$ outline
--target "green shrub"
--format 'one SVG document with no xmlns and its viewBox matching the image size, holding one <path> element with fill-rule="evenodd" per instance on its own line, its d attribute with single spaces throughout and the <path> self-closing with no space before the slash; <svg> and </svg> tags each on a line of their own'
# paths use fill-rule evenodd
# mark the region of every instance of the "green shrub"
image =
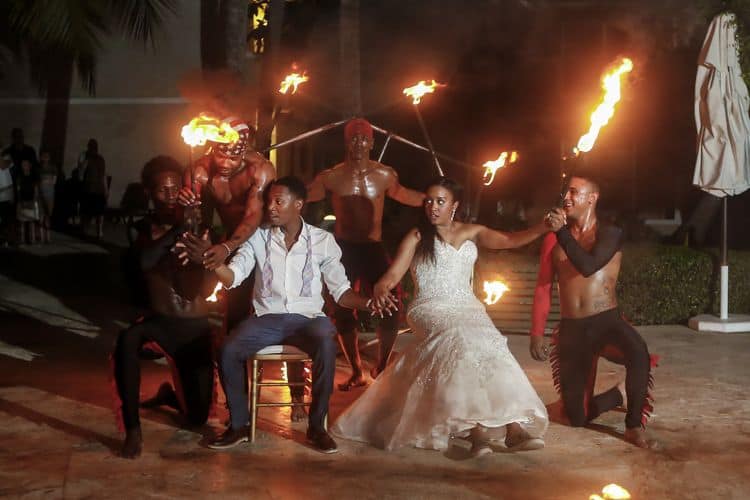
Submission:
<svg viewBox="0 0 750 500">
<path fill-rule="evenodd" d="M 618 285 L 618 294 L 622 311 L 635 324 L 659 324 L 684 323 L 692 316 L 702 313 L 718 313 L 719 303 L 719 279 L 717 255 L 715 251 L 697 250 L 678 246 L 652 245 L 629 245 L 624 251 L 623 262 Z M 729 252 L 729 292 L 731 313 L 750 313 L 750 252 Z"/>
</svg>

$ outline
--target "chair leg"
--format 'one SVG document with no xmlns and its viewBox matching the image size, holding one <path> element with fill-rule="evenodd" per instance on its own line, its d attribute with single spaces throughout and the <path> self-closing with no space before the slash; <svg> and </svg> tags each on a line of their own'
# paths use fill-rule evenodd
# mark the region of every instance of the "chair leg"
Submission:
<svg viewBox="0 0 750 500">
<path fill-rule="evenodd" d="M 260 382 L 259 377 L 259 362 L 253 358 L 252 363 L 252 368 L 250 386 L 250 443 L 254 443 L 256 434 L 257 404 L 257 396 L 258 388 L 257 384 Z"/>
</svg>

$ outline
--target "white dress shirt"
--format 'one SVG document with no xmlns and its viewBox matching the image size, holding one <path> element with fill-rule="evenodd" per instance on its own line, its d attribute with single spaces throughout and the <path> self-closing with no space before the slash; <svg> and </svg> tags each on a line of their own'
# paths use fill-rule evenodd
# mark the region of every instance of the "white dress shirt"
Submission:
<svg viewBox="0 0 750 500">
<path fill-rule="evenodd" d="M 324 301 L 322 292 L 324 282 L 336 302 L 351 286 L 341 261 L 342 252 L 331 233 L 306 223 L 302 219 L 302 229 L 298 239 L 287 252 L 284 234 L 279 227 L 258 228 L 252 236 L 240 246 L 228 265 L 234 274 L 234 280 L 229 288 L 237 287 L 256 267 L 252 299 L 256 315 L 294 313 L 309 317 L 324 316 L 323 309 Z M 305 286 L 303 276 L 308 254 L 308 243 L 311 251 L 311 273 L 307 273 L 312 277 L 307 293 L 302 293 Z M 270 290 L 264 290 L 264 283 L 270 283 Z M 270 255 L 265 251 L 270 248 Z"/>
</svg>

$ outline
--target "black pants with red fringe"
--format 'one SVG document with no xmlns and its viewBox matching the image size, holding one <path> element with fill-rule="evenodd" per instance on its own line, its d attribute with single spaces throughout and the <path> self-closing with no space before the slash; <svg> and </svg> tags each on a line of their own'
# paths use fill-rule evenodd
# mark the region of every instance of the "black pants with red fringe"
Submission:
<svg viewBox="0 0 750 500">
<path fill-rule="evenodd" d="M 120 415 L 125 431 L 139 426 L 139 400 L 141 373 L 140 362 L 144 355 L 153 354 L 167 356 L 172 373 L 174 387 L 182 412 L 191 425 L 201 425 L 207 421 L 213 393 L 213 371 L 211 328 L 207 318 L 176 318 L 156 315 L 134 324 L 119 335 L 112 358 L 114 365 L 114 374 L 118 395 L 121 402 Z"/>
<path fill-rule="evenodd" d="M 554 346 L 553 362 L 565 411 L 573 426 L 582 426 L 605 412 L 622 405 L 622 396 L 616 386 L 594 397 L 593 390 L 596 374 L 598 357 L 602 356 L 626 367 L 625 381 L 627 400 L 626 428 L 633 428 L 644 425 L 650 404 L 648 390 L 652 382 L 650 374 L 651 360 L 646 343 L 637 331 L 623 319 L 616 308 L 586 318 L 570 319 L 563 318 L 560 323 L 558 336 Z"/>
</svg>

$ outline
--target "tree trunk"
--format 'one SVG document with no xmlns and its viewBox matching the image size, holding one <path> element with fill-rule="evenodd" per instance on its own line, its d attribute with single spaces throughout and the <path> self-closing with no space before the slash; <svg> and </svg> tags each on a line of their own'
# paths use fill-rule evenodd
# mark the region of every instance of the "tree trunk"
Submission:
<svg viewBox="0 0 750 500">
<path fill-rule="evenodd" d="M 234 74 L 239 76 L 243 75 L 245 67 L 245 58 L 247 47 L 248 23 L 248 0 L 223 0 L 221 4 L 222 15 L 222 19 L 224 23 L 224 40 L 226 63 L 226 67 Z"/>
<path fill-rule="evenodd" d="M 274 110 L 277 97 L 277 90 L 280 76 L 277 60 L 279 56 L 281 43 L 281 35 L 284 18 L 284 0 L 270 0 L 268 11 L 269 15 L 268 36 L 266 40 L 261 71 L 258 108 L 258 131 L 256 137 L 256 149 L 261 150 L 270 146 L 272 132 L 274 125 Z"/>
<path fill-rule="evenodd" d="M 41 149 L 48 149 L 51 154 L 52 161 L 58 165 L 64 165 L 64 157 L 68 124 L 69 102 L 72 84 L 73 70 L 73 57 L 69 55 L 51 58 L 47 63 L 49 74 L 55 77 L 47 79 L 46 88 L 46 102 L 41 141 Z"/>
<path fill-rule="evenodd" d="M 343 118 L 362 115 L 361 83 L 360 78 L 360 31 L 359 27 L 360 5 L 359 0 L 341 0 L 339 33 L 340 47 L 340 96 L 341 100 L 340 107 Z"/>
<path fill-rule="evenodd" d="M 227 58 L 226 53 L 224 29 L 224 25 L 222 21 L 221 10 L 222 2 L 217 0 L 201 0 L 200 38 L 201 66 L 203 70 L 217 70 L 225 67 Z"/>
</svg>

